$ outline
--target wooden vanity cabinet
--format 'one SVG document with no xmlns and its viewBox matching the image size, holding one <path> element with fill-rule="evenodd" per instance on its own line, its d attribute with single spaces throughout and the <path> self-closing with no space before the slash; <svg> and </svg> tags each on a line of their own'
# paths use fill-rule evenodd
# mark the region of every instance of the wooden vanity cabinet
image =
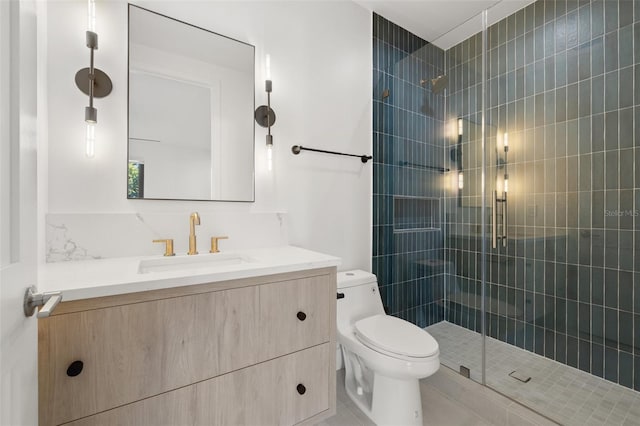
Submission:
<svg viewBox="0 0 640 426">
<path fill-rule="evenodd" d="M 39 320 L 39 416 L 41 425 L 77 424 L 160 425 L 296 424 L 302 422 L 313 423 L 335 414 L 335 319 L 336 273 L 335 267 L 298 272 L 60 303 L 51 317 Z"/>
</svg>

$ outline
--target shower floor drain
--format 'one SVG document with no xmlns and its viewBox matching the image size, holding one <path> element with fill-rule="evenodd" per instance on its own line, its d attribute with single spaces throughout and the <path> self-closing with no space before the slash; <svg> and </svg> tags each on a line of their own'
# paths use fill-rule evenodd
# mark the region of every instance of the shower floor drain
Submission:
<svg viewBox="0 0 640 426">
<path fill-rule="evenodd" d="M 531 377 L 527 375 L 516 370 L 510 373 L 509 376 L 514 378 L 524 383 L 526 383 L 530 381 L 531 379 Z"/>
<path fill-rule="evenodd" d="M 460 365 L 459 369 L 459 373 L 466 378 L 470 378 L 470 369 L 462 365 Z"/>
</svg>

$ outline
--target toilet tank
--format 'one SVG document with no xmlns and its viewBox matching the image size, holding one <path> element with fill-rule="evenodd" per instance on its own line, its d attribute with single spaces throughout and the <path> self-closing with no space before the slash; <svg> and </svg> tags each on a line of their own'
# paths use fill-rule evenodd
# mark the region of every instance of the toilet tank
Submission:
<svg viewBox="0 0 640 426">
<path fill-rule="evenodd" d="M 337 276 L 337 290 L 338 294 L 337 305 L 337 328 L 342 329 L 350 326 L 360 319 L 378 314 L 385 314 L 375 275 L 361 270 L 354 270 L 350 271 L 339 272 Z"/>
</svg>

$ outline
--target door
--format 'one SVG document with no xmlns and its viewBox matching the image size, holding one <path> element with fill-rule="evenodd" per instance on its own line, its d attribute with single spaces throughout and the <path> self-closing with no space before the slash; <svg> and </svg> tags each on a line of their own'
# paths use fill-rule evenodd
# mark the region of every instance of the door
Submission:
<svg viewBox="0 0 640 426">
<path fill-rule="evenodd" d="M 28 286 L 37 284 L 37 266 L 36 161 L 36 21 L 35 4 L 31 1 L 0 1 L 0 242 L 0 425 L 37 425 L 37 323 L 35 317 L 27 318 L 23 313 L 22 305 L 24 292 Z"/>
</svg>

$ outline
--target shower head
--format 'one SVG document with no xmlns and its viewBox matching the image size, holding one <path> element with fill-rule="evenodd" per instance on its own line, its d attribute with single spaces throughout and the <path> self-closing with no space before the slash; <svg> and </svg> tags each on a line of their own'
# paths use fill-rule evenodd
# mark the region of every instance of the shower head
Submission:
<svg viewBox="0 0 640 426">
<path fill-rule="evenodd" d="M 448 83 L 448 76 L 444 75 L 441 75 L 437 77 L 430 80 L 423 79 L 419 82 L 421 86 L 425 86 L 425 84 L 429 82 L 431 83 L 432 93 L 437 94 L 443 91 L 446 87 Z"/>
<path fill-rule="evenodd" d="M 447 86 L 448 82 L 448 76 L 444 75 L 441 75 L 436 78 L 431 80 L 432 88 L 432 92 L 435 94 L 439 93 L 444 90 Z"/>
</svg>

